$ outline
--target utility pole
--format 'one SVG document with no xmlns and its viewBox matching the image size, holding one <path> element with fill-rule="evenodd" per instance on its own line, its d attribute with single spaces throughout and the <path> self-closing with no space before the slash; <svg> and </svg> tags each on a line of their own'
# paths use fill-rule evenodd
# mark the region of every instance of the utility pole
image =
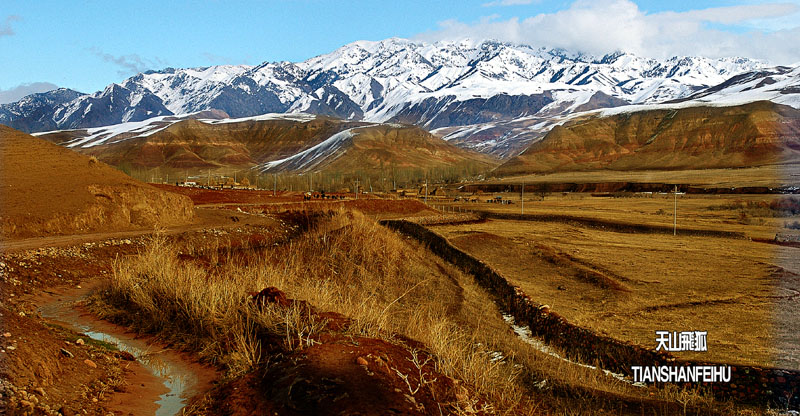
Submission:
<svg viewBox="0 0 800 416">
<path fill-rule="evenodd" d="M 358 197 L 358 189 L 359 181 L 357 178 L 355 181 L 355 198 L 357 201 Z"/>
<path fill-rule="evenodd" d="M 277 184 L 277 174 L 275 173 L 273 173 L 274 180 L 273 195 L 274 196 L 276 196 Z"/>
<path fill-rule="evenodd" d="M 521 214 L 525 215 L 524 214 L 524 187 L 525 185 L 523 181 L 521 188 Z"/>
<path fill-rule="evenodd" d="M 677 193 L 678 189 L 676 184 L 674 190 L 674 231 L 673 235 L 676 236 L 677 232 Z"/>
<path fill-rule="evenodd" d="M 427 206 L 428 196 L 428 181 L 426 177 L 425 186 L 425 203 Z"/>
</svg>

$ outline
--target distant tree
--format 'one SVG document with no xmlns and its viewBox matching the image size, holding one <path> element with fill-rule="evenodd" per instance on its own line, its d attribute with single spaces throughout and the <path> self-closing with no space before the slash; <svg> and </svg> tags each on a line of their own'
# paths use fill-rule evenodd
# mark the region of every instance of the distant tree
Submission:
<svg viewBox="0 0 800 416">
<path fill-rule="evenodd" d="M 240 181 L 240 185 L 245 186 L 249 186 L 250 184 L 250 180 L 246 177 Z"/>
<path fill-rule="evenodd" d="M 550 185 L 546 183 L 540 184 L 537 189 L 536 193 L 543 201 L 550 193 Z"/>
</svg>

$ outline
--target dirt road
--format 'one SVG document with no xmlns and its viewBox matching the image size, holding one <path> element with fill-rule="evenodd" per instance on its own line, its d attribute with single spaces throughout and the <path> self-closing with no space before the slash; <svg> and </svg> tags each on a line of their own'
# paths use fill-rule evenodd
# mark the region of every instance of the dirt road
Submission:
<svg viewBox="0 0 800 416">
<path fill-rule="evenodd" d="M 218 228 L 235 227 L 244 224 L 255 225 L 272 223 L 272 219 L 229 210 L 217 209 L 210 207 L 195 208 L 196 220 L 193 224 L 171 227 L 159 230 L 149 229 L 81 234 L 49 236 L 10 240 L 0 240 L 0 253 L 10 253 L 46 247 L 60 247 L 77 245 L 89 242 L 100 241 L 111 239 L 131 238 L 156 232 L 162 232 L 168 235 L 177 234 L 189 231 L 195 231 L 210 228 Z"/>
</svg>

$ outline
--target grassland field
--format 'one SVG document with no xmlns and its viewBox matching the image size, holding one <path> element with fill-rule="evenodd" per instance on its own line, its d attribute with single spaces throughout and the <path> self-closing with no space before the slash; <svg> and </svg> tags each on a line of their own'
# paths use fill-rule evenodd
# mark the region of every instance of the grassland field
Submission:
<svg viewBox="0 0 800 416">
<path fill-rule="evenodd" d="M 800 248 L 766 243 L 777 238 L 795 240 L 800 234 L 787 226 L 798 220 L 797 216 L 778 216 L 768 208 L 774 200 L 787 197 L 772 195 L 692 195 L 632 194 L 622 197 L 594 197 L 588 194 L 525 195 L 524 213 L 545 216 L 555 214 L 572 217 L 668 227 L 673 227 L 675 203 L 677 199 L 677 229 L 726 230 L 743 234 L 745 238 L 726 238 L 639 232 L 635 233 L 611 231 L 570 222 L 494 220 L 453 225 L 433 225 L 431 229 L 447 238 L 456 246 L 487 263 L 539 302 L 546 304 L 572 322 L 610 336 L 645 346 L 655 347 L 655 330 L 684 331 L 708 331 L 708 353 L 677 353 L 684 358 L 800 369 L 796 338 L 800 330 L 796 300 L 800 286 Z M 429 203 L 446 211 L 483 211 L 503 213 L 520 213 L 524 210 L 518 193 L 481 194 L 479 202 L 499 196 L 515 204 L 453 202 L 453 198 L 430 199 Z"/>
</svg>

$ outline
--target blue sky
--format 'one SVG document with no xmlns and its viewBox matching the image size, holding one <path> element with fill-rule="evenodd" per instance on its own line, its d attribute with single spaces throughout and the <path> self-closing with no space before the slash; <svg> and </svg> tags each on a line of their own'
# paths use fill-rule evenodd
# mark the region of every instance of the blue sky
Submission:
<svg viewBox="0 0 800 416">
<path fill-rule="evenodd" d="M 430 41 L 463 37 L 489 38 L 602 53 L 620 49 L 655 57 L 689 54 L 712 56 L 747 56 L 788 64 L 800 61 L 800 0 L 778 3 L 754 1 L 647 1 L 613 0 L 590 1 L 502 0 L 448 1 L 359 1 L 295 0 L 273 1 L 96 1 L 0 0 L 0 55 L 5 61 L 0 67 L 0 102 L 8 101 L 8 97 L 57 85 L 91 93 L 145 69 L 251 63 L 280 60 L 299 61 L 330 51 L 355 40 L 378 40 L 394 36 Z"/>
</svg>

